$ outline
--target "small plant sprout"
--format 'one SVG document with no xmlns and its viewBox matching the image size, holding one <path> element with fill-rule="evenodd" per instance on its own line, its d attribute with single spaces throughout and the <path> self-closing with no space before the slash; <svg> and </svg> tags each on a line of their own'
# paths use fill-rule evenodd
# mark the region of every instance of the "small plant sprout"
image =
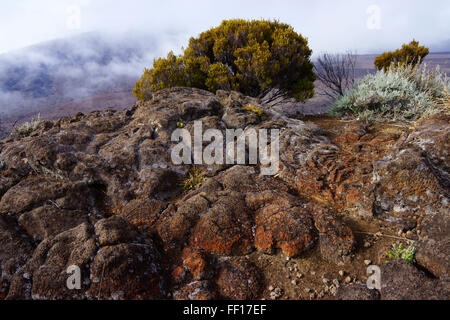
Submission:
<svg viewBox="0 0 450 320">
<path fill-rule="evenodd" d="M 195 167 L 189 171 L 186 178 L 185 179 L 182 183 L 182 187 L 186 190 L 188 191 L 193 190 L 205 180 L 204 172 L 199 169 L 197 168 L 199 167 Z"/>
<path fill-rule="evenodd" d="M 182 122 L 177 122 L 177 128 L 181 128 L 180 129 L 184 128 L 184 123 Z"/>
<path fill-rule="evenodd" d="M 261 118 L 262 117 L 264 113 L 263 113 L 262 109 L 252 104 L 249 104 L 244 107 L 244 110 L 251 112 L 255 114 L 259 117 Z"/>
<path fill-rule="evenodd" d="M 411 263 L 414 262 L 414 258 L 416 249 L 411 245 L 406 248 L 403 248 L 403 244 L 401 243 L 396 243 L 398 244 L 393 244 L 392 248 L 393 249 L 387 252 L 386 253 L 387 257 L 391 258 L 392 259 L 400 259 L 405 260 Z"/>
</svg>

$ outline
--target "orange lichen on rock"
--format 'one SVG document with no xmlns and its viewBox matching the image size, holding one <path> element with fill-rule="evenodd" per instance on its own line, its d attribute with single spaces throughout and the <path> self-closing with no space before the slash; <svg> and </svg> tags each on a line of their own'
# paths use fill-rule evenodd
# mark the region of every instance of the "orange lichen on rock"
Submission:
<svg viewBox="0 0 450 320">
<path fill-rule="evenodd" d="M 277 193 L 270 191 L 266 191 L 261 193 L 249 193 L 246 198 L 247 205 L 256 210 L 255 223 L 256 223 L 255 244 L 257 249 L 264 252 L 271 253 L 277 248 L 282 250 L 284 254 L 290 257 L 296 256 L 313 245 L 316 237 L 312 219 L 308 212 L 297 206 L 299 202 L 293 196 L 286 193 Z"/>
</svg>

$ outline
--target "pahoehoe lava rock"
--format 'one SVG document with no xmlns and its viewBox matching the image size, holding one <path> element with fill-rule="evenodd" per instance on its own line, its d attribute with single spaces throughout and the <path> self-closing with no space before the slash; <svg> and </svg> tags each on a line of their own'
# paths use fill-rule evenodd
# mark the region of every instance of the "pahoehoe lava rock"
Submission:
<svg viewBox="0 0 450 320">
<path fill-rule="evenodd" d="M 314 124 L 288 117 L 254 99 L 235 92 L 219 91 L 215 94 L 192 88 L 172 88 L 155 93 L 149 101 L 138 103 L 125 111 L 106 111 L 42 122 L 28 137 L 11 136 L 0 142 L 0 299 L 252 299 L 267 298 L 265 286 L 279 276 L 275 264 L 260 262 L 296 259 L 300 262 L 311 255 L 337 273 L 340 265 L 349 266 L 353 257 L 361 252 L 354 227 L 343 218 L 351 218 L 418 235 L 416 261 L 425 274 L 412 264 L 393 262 L 384 267 L 385 277 L 380 295 L 355 284 L 341 288 L 337 297 L 343 299 L 368 299 L 449 298 L 448 281 L 449 162 L 449 116 L 440 115 L 421 121 L 399 133 L 369 127 L 359 121 L 340 123 L 339 134 L 334 134 Z M 191 191 L 183 190 L 181 183 L 193 166 L 172 164 L 171 153 L 176 143 L 171 141 L 171 135 L 180 123 L 192 134 L 194 121 L 202 121 L 204 128 L 214 128 L 223 133 L 228 129 L 280 129 L 280 172 L 274 176 L 262 176 L 260 165 L 197 165 L 204 175 L 203 182 Z M 81 269 L 81 290 L 70 290 L 66 287 L 67 269 L 74 264 Z M 261 117 L 244 108 L 250 103 L 263 111 Z"/>
</svg>

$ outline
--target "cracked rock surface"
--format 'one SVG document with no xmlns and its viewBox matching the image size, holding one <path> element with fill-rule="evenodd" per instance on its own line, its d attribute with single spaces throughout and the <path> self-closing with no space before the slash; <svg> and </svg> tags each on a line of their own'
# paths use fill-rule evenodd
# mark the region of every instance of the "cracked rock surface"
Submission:
<svg viewBox="0 0 450 320">
<path fill-rule="evenodd" d="M 94 112 L 42 123 L 30 136 L 21 138 L 11 136 L 0 142 L 0 159 L 4 165 L 0 171 L 0 299 L 259 299 L 263 298 L 300 299 L 449 299 L 449 237 L 450 135 L 449 116 L 438 115 L 401 128 L 387 125 L 368 126 L 357 121 L 342 121 L 323 118 L 309 119 L 288 118 L 256 100 L 234 92 L 219 91 L 215 94 L 192 88 L 175 88 L 157 92 L 148 102 L 140 102 L 125 111 Z M 177 142 L 171 142 L 171 135 L 181 122 L 189 132 L 194 133 L 194 121 L 203 121 L 203 130 L 214 128 L 225 134 L 227 129 L 279 129 L 280 171 L 276 176 L 262 176 L 260 165 L 199 165 L 206 178 L 190 191 L 183 190 L 181 183 L 193 166 L 172 164 L 171 153 Z M 386 266 L 384 254 L 396 240 L 413 242 L 417 250 L 415 264 L 391 260 Z M 364 287 L 366 266 L 361 262 L 369 260 L 383 266 L 384 278 L 381 292 L 373 292 Z M 81 290 L 69 290 L 66 285 L 67 269 L 74 264 L 81 270 Z M 248 103 L 258 107 L 265 113 L 260 117 L 244 108 Z M 340 285 L 348 275 L 349 281 L 345 286 Z M 375 237 L 380 232 L 391 237 Z"/>
</svg>

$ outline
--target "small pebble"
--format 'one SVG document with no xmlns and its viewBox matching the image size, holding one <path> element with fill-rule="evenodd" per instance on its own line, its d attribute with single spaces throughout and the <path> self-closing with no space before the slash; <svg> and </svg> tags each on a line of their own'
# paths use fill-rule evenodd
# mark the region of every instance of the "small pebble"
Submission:
<svg viewBox="0 0 450 320">
<path fill-rule="evenodd" d="M 269 291 L 273 291 L 275 288 L 273 286 L 269 286 L 268 290 L 269 288 Z"/>
<path fill-rule="evenodd" d="M 282 290 L 279 288 L 275 288 L 270 294 L 270 298 L 273 300 L 275 300 L 281 297 L 282 295 Z"/>
<path fill-rule="evenodd" d="M 333 282 L 333 284 L 337 287 L 341 286 L 340 285 L 340 283 L 338 279 L 334 279 Z"/>
<path fill-rule="evenodd" d="M 314 276 L 316 275 L 316 272 L 312 271 L 314 272 L 311 272 L 311 275 Z"/>
<path fill-rule="evenodd" d="M 323 278 L 322 281 L 324 284 L 328 284 L 329 283 L 329 279 Z"/>
<path fill-rule="evenodd" d="M 352 280 L 350 276 L 349 276 L 347 277 L 346 277 L 345 281 L 347 284 L 351 283 Z"/>
<path fill-rule="evenodd" d="M 339 275 L 343 277 L 345 275 L 345 271 L 344 270 L 340 270 L 339 273 Z"/>
<path fill-rule="evenodd" d="M 331 286 L 330 291 L 332 295 L 336 295 L 337 291 L 337 288 L 336 287 L 332 287 Z"/>
<path fill-rule="evenodd" d="M 298 285 L 297 280 L 293 280 L 290 282 L 294 285 L 297 285 L 297 283 Z"/>
<path fill-rule="evenodd" d="M 371 265 L 372 261 L 370 260 L 364 260 L 364 264 L 368 266 Z"/>
<path fill-rule="evenodd" d="M 298 273 L 296 274 L 297 278 L 302 278 L 303 276 L 303 274 L 302 273 Z"/>
<path fill-rule="evenodd" d="M 365 242 L 364 245 L 365 248 L 370 248 L 371 247 L 371 243 L 369 242 Z"/>
</svg>

